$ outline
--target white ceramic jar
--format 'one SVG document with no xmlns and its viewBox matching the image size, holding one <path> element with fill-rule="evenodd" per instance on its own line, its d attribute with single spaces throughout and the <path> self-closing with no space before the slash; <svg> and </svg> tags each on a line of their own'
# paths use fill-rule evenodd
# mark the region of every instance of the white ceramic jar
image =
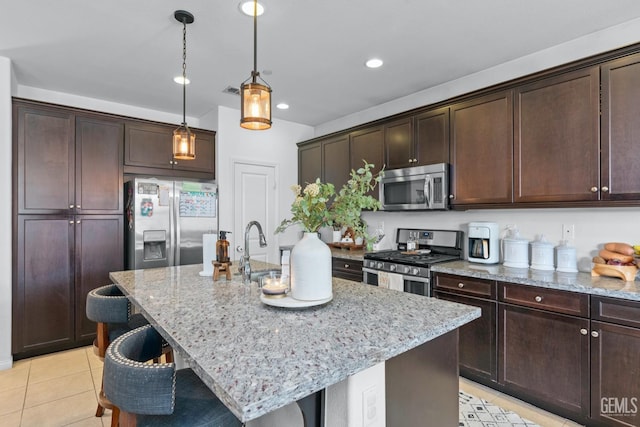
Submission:
<svg viewBox="0 0 640 427">
<path fill-rule="evenodd" d="M 567 241 L 561 241 L 560 245 L 556 246 L 555 251 L 556 249 L 557 272 L 574 273 L 578 272 L 577 263 L 576 248 L 569 246 Z"/>
<path fill-rule="evenodd" d="M 502 240 L 503 250 L 503 264 L 505 267 L 518 268 L 529 268 L 529 241 L 525 239 L 520 238 L 517 230 L 511 230 L 510 237 L 506 237 Z"/>
<path fill-rule="evenodd" d="M 550 271 L 554 271 L 554 249 L 553 244 L 547 241 L 542 234 L 539 239 L 531 242 L 531 252 L 532 256 L 531 263 L 531 268 L 537 270 Z"/>
</svg>

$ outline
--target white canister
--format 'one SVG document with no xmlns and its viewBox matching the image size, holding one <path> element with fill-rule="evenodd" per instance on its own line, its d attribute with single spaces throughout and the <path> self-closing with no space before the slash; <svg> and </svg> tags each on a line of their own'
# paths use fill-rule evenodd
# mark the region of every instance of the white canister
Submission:
<svg viewBox="0 0 640 427">
<path fill-rule="evenodd" d="M 511 237 L 507 237 L 502 240 L 503 248 L 503 265 L 507 267 L 516 268 L 529 268 L 529 244 L 528 240 L 520 238 L 517 230 L 512 230 Z"/>
<path fill-rule="evenodd" d="M 557 272 L 574 273 L 578 272 L 577 263 L 576 248 L 569 246 L 567 241 L 561 241 L 559 246 L 556 246 L 555 251 L 556 249 Z"/>
<path fill-rule="evenodd" d="M 553 271 L 554 269 L 554 249 L 553 244 L 547 241 L 542 234 L 539 239 L 531 242 L 532 255 L 531 268 L 536 270 Z"/>
</svg>

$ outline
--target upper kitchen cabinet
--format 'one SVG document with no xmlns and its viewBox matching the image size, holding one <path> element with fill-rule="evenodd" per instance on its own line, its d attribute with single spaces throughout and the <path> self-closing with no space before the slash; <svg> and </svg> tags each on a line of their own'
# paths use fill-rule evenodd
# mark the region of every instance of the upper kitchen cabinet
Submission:
<svg viewBox="0 0 640 427">
<path fill-rule="evenodd" d="M 371 128 L 367 128 L 359 131 L 352 132 L 350 135 L 350 169 L 357 170 L 364 166 L 364 161 L 374 165 L 371 171 L 374 175 L 380 171 L 384 165 L 384 135 L 383 126 L 376 126 Z M 368 194 L 378 199 L 378 186 L 376 189 L 368 193 Z"/>
<path fill-rule="evenodd" d="M 343 134 L 323 141 L 322 146 L 322 156 L 323 174 L 322 181 L 334 184 L 336 192 L 340 190 L 344 184 L 346 184 L 350 178 L 350 159 L 349 155 L 350 149 L 349 138 L 349 134 Z"/>
<path fill-rule="evenodd" d="M 464 208 L 469 205 L 484 205 L 507 204 L 512 202 L 513 166 L 513 91 L 507 90 L 451 105 L 451 166 L 450 205 Z"/>
<path fill-rule="evenodd" d="M 600 151 L 599 142 L 599 67 L 596 66 L 552 77 L 516 88 L 516 93 L 514 145 L 515 202 L 565 202 L 598 200 L 600 191 L 599 180 Z M 632 183 L 636 188 L 640 189 L 640 183 Z M 635 158 L 640 162 L 640 154 Z"/>
<path fill-rule="evenodd" d="M 125 143 L 124 164 L 126 173 L 149 174 L 161 176 L 174 176 L 178 175 L 188 178 L 214 179 L 215 175 L 215 132 L 193 129 L 196 136 L 196 158 L 192 160 L 179 160 L 173 158 L 172 146 L 174 126 L 152 123 L 127 122 L 125 126 Z"/>
<path fill-rule="evenodd" d="M 603 64 L 601 68 L 602 76 L 602 114 L 601 147 L 602 151 L 600 197 L 604 200 L 640 200 L 640 151 L 638 147 L 638 140 L 640 136 L 640 122 L 637 117 L 640 110 L 640 54 L 636 54 Z"/>
<path fill-rule="evenodd" d="M 14 139 L 16 150 L 16 165 L 17 185 L 15 192 L 18 214 L 102 213 L 100 214 L 122 213 L 122 164 L 123 128 L 122 123 L 97 116 L 75 114 L 72 110 L 28 103 L 14 102 Z"/>
<path fill-rule="evenodd" d="M 414 161 L 412 166 L 426 165 L 440 163 L 449 163 L 449 128 L 450 124 L 449 115 L 449 107 L 445 107 L 427 111 L 414 117 Z"/>
<path fill-rule="evenodd" d="M 298 152 L 298 181 L 300 185 L 304 187 L 308 183 L 315 182 L 318 178 L 322 180 L 323 179 L 322 172 L 323 168 L 322 161 L 322 144 L 320 140 L 312 143 L 300 146 Z"/>
<path fill-rule="evenodd" d="M 387 169 L 394 169 L 415 166 L 417 161 L 414 147 L 413 130 L 413 117 L 407 117 L 402 119 L 391 122 L 384 125 L 384 151 Z"/>
</svg>

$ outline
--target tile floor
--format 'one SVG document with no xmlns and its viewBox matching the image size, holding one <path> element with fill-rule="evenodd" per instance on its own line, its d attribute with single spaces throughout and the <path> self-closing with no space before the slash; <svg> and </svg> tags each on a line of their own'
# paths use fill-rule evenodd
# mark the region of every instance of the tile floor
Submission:
<svg viewBox="0 0 640 427">
<path fill-rule="evenodd" d="M 18 361 L 11 370 L 0 371 L 0 427 L 47 427 L 73 426 L 78 427 L 110 427 L 111 411 L 106 411 L 102 418 L 95 418 L 97 392 L 100 390 L 102 367 L 102 362 L 94 355 L 92 346 Z M 579 425 L 493 390 L 461 378 L 460 383 L 461 390 L 513 411 L 543 427 L 578 427 Z"/>
</svg>

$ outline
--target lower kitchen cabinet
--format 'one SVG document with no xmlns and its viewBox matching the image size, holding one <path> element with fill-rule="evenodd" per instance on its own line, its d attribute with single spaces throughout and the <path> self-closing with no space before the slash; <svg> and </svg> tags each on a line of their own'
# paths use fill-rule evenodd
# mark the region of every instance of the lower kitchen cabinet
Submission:
<svg viewBox="0 0 640 427">
<path fill-rule="evenodd" d="M 592 297 L 592 318 L 591 331 L 591 417 L 597 425 L 610 426 L 640 426 L 640 302 L 601 297 Z"/>
<path fill-rule="evenodd" d="M 332 276 L 335 277 L 354 281 L 363 282 L 363 274 L 362 270 L 363 266 L 363 261 L 356 260 L 336 257 L 332 257 Z"/>
<path fill-rule="evenodd" d="M 440 299 L 469 305 L 481 308 L 481 317 L 459 328 L 459 370 L 461 375 L 474 381 L 485 384 L 491 385 L 497 382 L 497 317 L 496 282 L 487 280 L 467 278 L 443 274 L 437 274 L 434 279 L 435 296 Z"/>
<path fill-rule="evenodd" d="M 123 217 L 119 215 L 83 215 L 69 216 L 47 215 L 20 215 L 18 219 L 18 228 L 16 236 L 17 265 L 13 288 L 13 322 L 12 351 L 14 359 L 18 359 L 89 344 L 95 335 L 95 324 L 86 319 L 85 310 L 86 295 L 91 289 L 109 283 L 109 271 L 123 270 Z"/>
</svg>

